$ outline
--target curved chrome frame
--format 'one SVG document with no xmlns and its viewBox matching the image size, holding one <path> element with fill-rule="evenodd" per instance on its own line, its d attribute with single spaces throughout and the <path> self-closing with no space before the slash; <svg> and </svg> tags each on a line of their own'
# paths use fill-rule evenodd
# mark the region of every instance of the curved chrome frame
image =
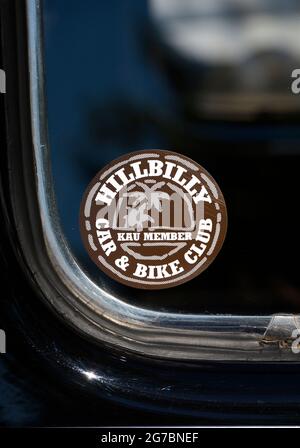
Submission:
<svg viewBox="0 0 300 448">
<path fill-rule="evenodd" d="M 41 0 L 26 0 L 28 37 L 30 99 L 32 131 L 37 193 L 39 206 L 39 211 L 45 247 L 50 264 L 50 268 L 56 277 L 55 290 L 48 273 L 35 273 L 35 277 L 51 305 L 80 331 L 91 336 L 94 340 L 147 356 L 183 360 L 242 361 L 298 361 L 298 357 L 291 351 L 291 341 L 292 331 L 300 326 L 298 316 L 292 315 L 260 316 L 204 315 L 166 313 L 147 310 L 125 303 L 94 283 L 83 271 L 74 258 L 63 236 L 58 220 L 53 189 L 46 119 L 41 21 Z M 23 244 L 25 257 L 30 261 L 32 256 Z"/>
</svg>

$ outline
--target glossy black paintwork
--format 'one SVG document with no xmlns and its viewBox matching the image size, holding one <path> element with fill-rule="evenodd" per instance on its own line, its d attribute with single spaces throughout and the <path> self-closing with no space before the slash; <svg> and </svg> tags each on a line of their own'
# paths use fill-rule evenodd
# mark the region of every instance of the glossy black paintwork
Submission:
<svg viewBox="0 0 300 448">
<path fill-rule="evenodd" d="M 26 64 L 20 65 L 16 45 L 20 47 L 26 60 L 24 13 L 24 3 L 4 1 L 2 7 L 3 40 L 5 68 L 10 79 L 9 86 L 14 86 L 5 96 L 7 127 L 5 131 L 3 116 L 1 134 L 5 144 L 0 154 L 1 186 L 1 201 L 0 270 L 1 274 L 0 325 L 7 332 L 7 355 L 0 355 L 0 425 L 99 425 L 154 424 L 257 423 L 297 423 L 299 417 L 300 391 L 298 379 L 300 371 L 299 366 L 261 366 L 166 362 L 145 359 L 116 351 L 109 347 L 98 346 L 80 336 L 48 308 L 41 299 L 43 294 L 22 254 L 13 217 L 8 174 L 8 159 L 13 159 L 17 167 L 27 143 L 20 138 L 20 121 L 29 134 L 29 115 L 19 115 L 19 111 L 28 109 L 28 96 L 20 97 L 19 81 L 26 84 Z M 28 169 L 32 169 L 32 162 L 28 156 Z M 24 221 L 20 224 L 26 227 L 29 223 Z M 25 133 L 26 140 L 31 137 Z"/>
</svg>

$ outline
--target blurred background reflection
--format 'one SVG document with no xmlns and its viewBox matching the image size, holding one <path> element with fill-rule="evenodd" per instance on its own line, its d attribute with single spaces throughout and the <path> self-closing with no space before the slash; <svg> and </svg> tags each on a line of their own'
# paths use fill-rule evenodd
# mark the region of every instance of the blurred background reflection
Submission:
<svg viewBox="0 0 300 448">
<path fill-rule="evenodd" d="M 291 93 L 291 72 L 300 65 L 300 2 L 295 0 L 95 0 L 79 0 L 44 0 L 45 55 L 49 137 L 51 148 L 54 184 L 62 227 L 75 256 L 97 282 L 132 303 L 147 307 L 177 311 L 247 314 L 300 311 L 300 302 L 298 202 L 299 190 L 298 179 L 300 148 L 300 97 Z M 94 175 L 106 164 L 122 154 L 143 148 L 165 148 L 186 154 L 205 167 L 219 183 L 227 202 L 229 221 L 228 233 L 223 249 L 211 266 L 197 278 L 184 285 L 164 291 L 141 291 L 119 285 L 100 272 L 89 259 L 81 242 L 78 221 L 80 203 L 84 190 Z"/>
</svg>

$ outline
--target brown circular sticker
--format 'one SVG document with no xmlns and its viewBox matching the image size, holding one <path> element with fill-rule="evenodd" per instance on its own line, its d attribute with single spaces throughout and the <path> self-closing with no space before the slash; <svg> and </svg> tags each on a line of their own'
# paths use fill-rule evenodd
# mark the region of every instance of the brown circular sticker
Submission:
<svg viewBox="0 0 300 448">
<path fill-rule="evenodd" d="M 84 244 L 90 256 L 97 266 L 113 279 L 129 286 L 146 289 L 160 289 L 172 287 L 190 280 L 206 269 L 219 252 L 225 237 L 227 226 L 227 214 L 223 196 L 216 182 L 201 166 L 185 156 L 174 152 L 159 150 L 145 150 L 127 154 L 109 164 L 97 174 L 86 190 L 81 204 L 80 219 L 81 233 Z"/>
</svg>

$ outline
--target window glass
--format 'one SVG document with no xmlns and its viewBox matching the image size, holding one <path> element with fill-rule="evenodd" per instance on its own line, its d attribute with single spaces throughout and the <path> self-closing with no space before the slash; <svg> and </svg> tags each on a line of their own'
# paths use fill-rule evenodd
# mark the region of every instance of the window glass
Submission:
<svg viewBox="0 0 300 448">
<path fill-rule="evenodd" d="M 300 239 L 298 223 L 300 134 L 300 96 L 291 94 L 292 70 L 300 67 L 300 45 L 295 32 L 300 29 L 300 7 L 297 1 L 242 1 L 116 0 L 104 1 L 44 0 L 45 61 L 48 127 L 55 192 L 62 229 L 75 256 L 96 282 L 129 302 L 157 309 L 192 312 L 255 314 L 298 311 L 300 307 L 300 284 L 298 256 Z M 104 165 L 125 153 L 146 148 L 168 149 L 185 154 L 204 166 L 214 177 L 222 189 L 228 209 L 228 233 L 222 250 L 210 267 L 198 277 L 183 285 L 160 291 L 137 290 L 117 284 L 94 266 L 82 244 L 79 228 L 79 209 L 82 196 L 89 182 Z"/>
</svg>

